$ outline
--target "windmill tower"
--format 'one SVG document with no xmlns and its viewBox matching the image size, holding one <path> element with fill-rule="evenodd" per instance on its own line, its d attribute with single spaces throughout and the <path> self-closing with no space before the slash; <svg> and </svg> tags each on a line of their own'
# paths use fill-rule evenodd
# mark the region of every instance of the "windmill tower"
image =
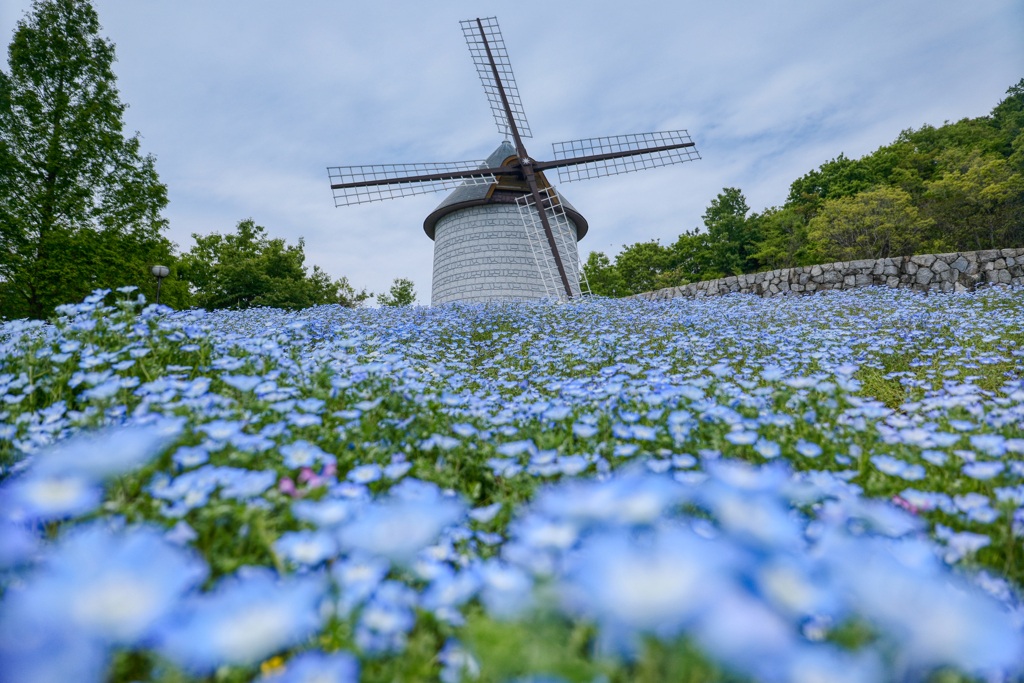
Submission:
<svg viewBox="0 0 1024 683">
<path fill-rule="evenodd" d="M 588 223 L 549 182 L 543 171 L 555 168 L 562 183 L 670 165 L 700 158 L 686 130 L 585 139 L 553 144 L 553 161 L 536 161 L 528 155 L 522 139 L 532 137 L 496 17 L 461 21 L 462 29 L 499 129 L 506 138 L 486 160 L 460 162 L 328 167 L 336 206 L 347 205 L 440 191 L 454 190 L 424 221 L 424 231 L 435 242 L 432 293 L 432 305 L 450 302 L 579 297 L 586 289 L 576 243 L 587 233 Z"/>
</svg>

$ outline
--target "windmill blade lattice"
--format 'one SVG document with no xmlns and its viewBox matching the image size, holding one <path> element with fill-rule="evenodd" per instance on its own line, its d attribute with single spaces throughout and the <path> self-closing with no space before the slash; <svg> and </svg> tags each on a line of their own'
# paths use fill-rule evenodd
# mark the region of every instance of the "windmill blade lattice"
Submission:
<svg viewBox="0 0 1024 683">
<path fill-rule="evenodd" d="M 459 21 L 479 76 L 486 93 L 499 131 L 506 136 L 511 136 L 512 132 L 487 52 L 488 46 L 494 59 L 515 125 L 521 137 L 528 138 L 532 137 L 514 77 L 505 44 L 496 17 Z"/>
<path fill-rule="evenodd" d="M 591 138 L 552 144 L 555 160 L 561 160 L 600 154 L 637 150 L 637 154 L 628 156 L 584 163 L 557 168 L 560 181 L 569 182 L 631 172 L 686 162 L 701 158 L 694 146 L 654 152 L 642 152 L 646 148 L 693 143 L 686 130 L 681 130 Z"/>
<path fill-rule="evenodd" d="M 536 208 L 532 194 L 519 197 L 516 202 L 547 297 L 565 299 L 566 295 L 555 261 L 540 218 L 540 211 L 544 211 L 558 250 L 561 256 L 573 297 L 591 293 L 586 277 L 579 263 L 575 229 L 566 215 L 562 200 L 554 188 L 548 187 L 539 190 L 542 208 Z"/>
<path fill-rule="evenodd" d="M 468 177 L 446 178 L 423 181 L 404 182 L 397 179 L 419 176 L 472 171 L 487 167 L 485 161 L 465 161 L 457 162 L 372 165 L 329 167 L 328 171 L 332 186 L 356 183 L 368 183 L 357 187 L 332 187 L 336 206 L 342 206 L 436 192 L 465 185 L 486 185 L 495 182 L 495 177 L 490 174 Z"/>
</svg>

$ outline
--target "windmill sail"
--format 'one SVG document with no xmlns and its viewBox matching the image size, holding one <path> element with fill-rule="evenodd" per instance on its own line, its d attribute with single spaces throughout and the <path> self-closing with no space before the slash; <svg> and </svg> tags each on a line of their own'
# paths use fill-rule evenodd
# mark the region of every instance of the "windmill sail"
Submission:
<svg viewBox="0 0 1024 683">
<path fill-rule="evenodd" d="M 506 136 L 512 136 L 512 131 L 502 98 L 503 89 L 513 121 L 520 137 L 528 138 L 532 137 L 517 87 L 503 38 L 496 17 L 460 21 L 461 26 L 475 66 L 489 101 L 499 131 Z M 494 67 L 498 72 L 500 80 L 500 87 L 494 75 Z M 490 57 L 495 61 L 493 69 Z"/>
<path fill-rule="evenodd" d="M 701 158 L 686 130 L 680 130 L 583 139 L 552 144 L 556 161 L 537 164 L 542 168 L 557 168 L 560 181 L 569 182 L 625 173 L 681 163 Z M 605 157 L 594 160 L 586 161 L 591 157 Z M 559 164 L 559 160 L 569 164 Z"/>
<path fill-rule="evenodd" d="M 328 170 L 336 206 L 342 206 L 436 192 L 465 185 L 484 185 L 493 183 L 495 179 L 493 173 L 479 173 L 487 169 L 485 161 L 464 161 L 462 162 L 398 164 L 329 167 Z"/>
</svg>

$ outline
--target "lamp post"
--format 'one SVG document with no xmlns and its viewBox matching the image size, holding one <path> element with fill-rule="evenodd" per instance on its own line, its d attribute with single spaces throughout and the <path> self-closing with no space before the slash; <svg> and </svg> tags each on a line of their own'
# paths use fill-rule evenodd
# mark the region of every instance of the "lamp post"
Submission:
<svg viewBox="0 0 1024 683">
<path fill-rule="evenodd" d="M 168 267 L 160 265 L 155 265 L 151 267 L 151 274 L 156 277 L 158 282 L 156 297 L 156 304 L 159 305 L 160 291 L 162 279 L 168 276 L 170 272 Z"/>
</svg>

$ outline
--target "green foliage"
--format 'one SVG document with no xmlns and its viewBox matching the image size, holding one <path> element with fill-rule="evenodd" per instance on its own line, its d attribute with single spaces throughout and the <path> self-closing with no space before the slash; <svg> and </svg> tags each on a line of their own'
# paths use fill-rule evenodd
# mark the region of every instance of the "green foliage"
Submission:
<svg viewBox="0 0 1024 683">
<path fill-rule="evenodd" d="M 882 187 L 877 189 L 860 192 L 853 196 L 826 200 L 817 216 L 810 223 L 807 234 L 816 244 L 824 261 L 844 261 L 860 259 L 875 259 L 914 254 L 924 244 L 925 236 L 933 221 L 921 216 L 908 193 L 898 188 Z"/>
<path fill-rule="evenodd" d="M 166 188 L 157 178 L 154 156 L 140 156 L 138 136 L 124 137 L 122 115 L 127 106 L 119 100 L 112 65 L 115 59 L 114 44 L 99 36 L 99 18 L 88 0 L 35 0 L 28 15 L 19 22 L 8 52 L 8 73 L 0 72 L 0 316 L 46 318 L 61 303 L 80 301 L 92 288 L 137 285 L 147 294 L 156 287 L 147 267 L 155 263 L 173 265 L 173 245 L 161 235 L 167 224 L 161 213 L 167 203 Z M 163 302 L 178 306 L 188 304 L 188 292 L 173 276 L 164 283 Z"/>
<path fill-rule="evenodd" d="M 416 299 L 416 294 L 414 290 L 414 284 L 412 280 L 404 278 L 396 278 L 393 282 L 388 294 L 381 294 L 377 296 L 378 303 L 383 306 L 401 307 L 413 305 Z"/>
<path fill-rule="evenodd" d="M 626 296 L 633 292 L 627 291 L 624 280 L 615 265 L 611 263 L 606 255 L 602 252 L 591 252 L 583 266 L 583 270 L 592 293 L 599 296 L 614 297 Z"/>
<path fill-rule="evenodd" d="M 179 266 L 182 278 L 191 286 L 196 305 L 209 309 L 231 308 L 242 309 L 259 306 L 290 309 L 299 309 L 315 305 L 339 303 L 351 307 L 358 306 L 371 295 L 364 290 L 356 293 L 345 277 L 335 283 L 317 265 L 309 275 L 304 266 L 304 241 L 300 238 L 297 246 L 288 246 L 281 238 L 268 238 L 265 227 L 256 225 L 251 218 L 238 222 L 235 234 L 192 235 L 197 244 L 182 256 Z"/>
<path fill-rule="evenodd" d="M 710 253 L 709 268 L 704 273 L 705 279 L 740 274 L 756 268 L 757 262 L 752 258 L 756 250 L 756 244 L 760 238 L 757 222 L 748 220 L 747 215 L 749 208 L 741 191 L 736 188 L 724 188 L 722 192 L 714 199 L 702 217 L 707 231 L 707 241 Z"/>
<path fill-rule="evenodd" d="M 937 231 L 957 250 L 975 250 L 1001 248 L 1024 243 L 1024 176 L 1020 171 L 1016 171 L 1008 160 L 994 155 L 983 155 L 981 151 L 954 149 L 943 155 L 945 169 L 936 179 L 926 184 L 922 204 L 936 223 Z"/>
</svg>

